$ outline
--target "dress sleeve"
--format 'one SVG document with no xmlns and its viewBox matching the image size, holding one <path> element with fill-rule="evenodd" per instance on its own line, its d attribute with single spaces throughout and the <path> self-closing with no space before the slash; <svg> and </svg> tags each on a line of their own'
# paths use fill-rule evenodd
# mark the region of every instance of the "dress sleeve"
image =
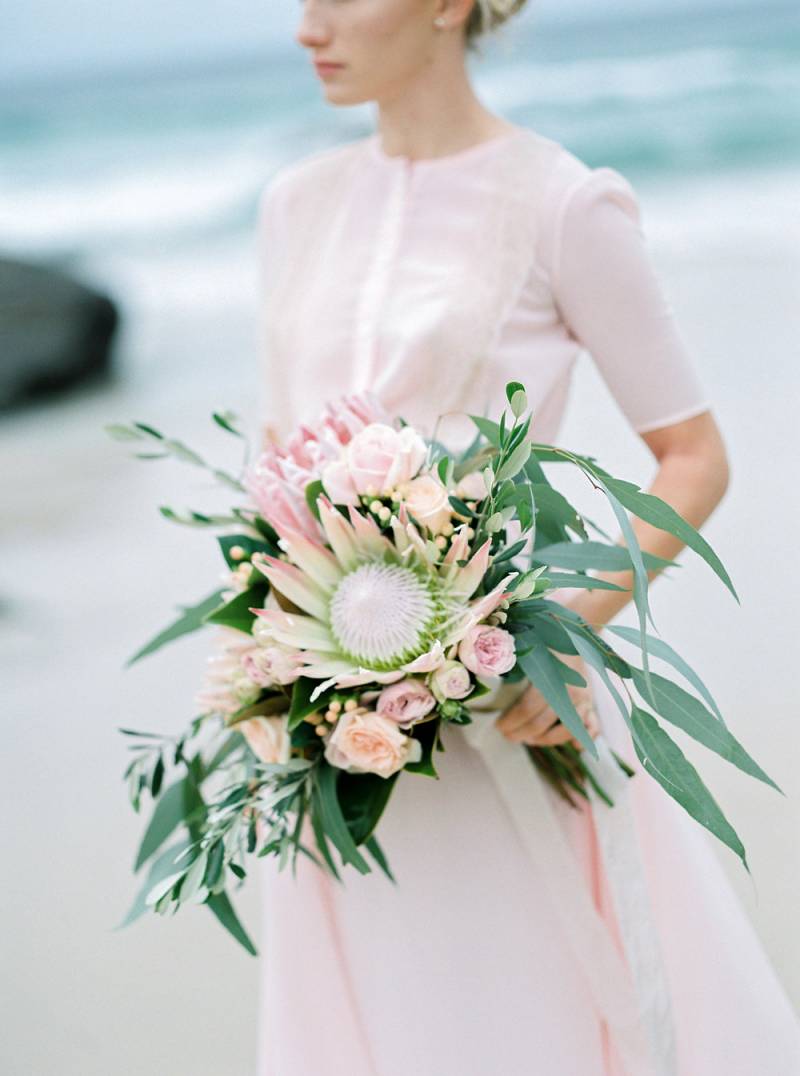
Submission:
<svg viewBox="0 0 800 1076">
<path fill-rule="evenodd" d="M 626 177 L 610 167 L 595 168 L 566 187 L 552 214 L 551 282 L 556 306 L 571 335 L 588 350 L 612 394 L 634 430 L 643 433 L 699 414 L 710 408 L 709 396 L 675 323 L 674 314 L 656 273 L 643 232 L 637 195 Z"/>
</svg>

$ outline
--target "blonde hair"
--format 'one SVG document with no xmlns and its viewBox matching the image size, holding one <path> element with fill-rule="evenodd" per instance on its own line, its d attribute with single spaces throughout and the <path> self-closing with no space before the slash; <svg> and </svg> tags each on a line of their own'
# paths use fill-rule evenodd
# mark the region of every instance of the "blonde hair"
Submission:
<svg viewBox="0 0 800 1076">
<path fill-rule="evenodd" d="M 528 0 L 476 0 L 466 24 L 465 33 L 467 48 L 475 50 L 480 37 L 498 28 L 521 9 Z"/>
</svg>

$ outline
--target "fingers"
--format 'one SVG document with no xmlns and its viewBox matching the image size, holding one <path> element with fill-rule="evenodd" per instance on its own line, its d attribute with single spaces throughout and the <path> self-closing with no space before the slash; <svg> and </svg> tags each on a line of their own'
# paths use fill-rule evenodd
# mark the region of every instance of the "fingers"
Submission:
<svg viewBox="0 0 800 1076">
<path fill-rule="evenodd" d="M 516 732 L 533 720 L 543 719 L 553 713 L 544 699 L 536 689 L 530 687 L 523 695 L 520 700 L 507 710 L 496 722 L 498 729 L 505 735 Z M 542 724 L 542 728 L 546 728 L 556 718 L 552 716 Z"/>
<path fill-rule="evenodd" d="M 527 694 L 496 721 L 497 727 L 510 742 L 530 744 L 532 746 L 557 746 L 568 742 L 580 750 L 583 746 L 560 720 L 550 706 L 546 704 L 538 692 L 534 692 L 534 699 L 542 702 L 542 706 L 532 713 L 526 704 Z M 575 708 L 592 738 L 596 738 L 600 732 L 600 724 L 591 697 L 577 698 L 573 695 Z"/>
</svg>

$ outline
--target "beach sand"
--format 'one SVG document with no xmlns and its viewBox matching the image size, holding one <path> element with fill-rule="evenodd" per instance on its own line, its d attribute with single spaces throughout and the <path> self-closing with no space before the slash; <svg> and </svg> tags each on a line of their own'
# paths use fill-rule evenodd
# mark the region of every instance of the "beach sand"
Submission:
<svg viewBox="0 0 800 1076">
<path fill-rule="evenodd" d="M 136 280 L 115 282 L 129 296 L 120 356 L 124 372 L 114 385 L 3 418 L 0 430 L 3 475 L 0 631 L 5 730 L 1 790 L 4 874 L 5 1072 L 65 1076 L 138 1076 L 146 1072 L 201 1076 L 244 1076 L 253 1072 L 259 965 L 235 946 L 202 908 L 184 912 L 172 921 L 151 918 L 115 933 L 137 887 L 129 869 L 144 822 L 130 811 L 121 777 L 127 757 L 119 726 L 179 731 L 193 714 L 192 696 L 202 676 L 209 635 L 184 640 L 124 672 L 126 657 L 186 604 L 212 590 L 221 566 L 211 537 L 160 520 L 158 504 L 205 509 L 222 503 L 203 473 L 172 462 L 136 462 L 102 433 L 105 422 L 148 421 L 233 467 L 239 448 L 207 420 L 212 409 L 232 407 L 254 424 L 256 371 L 254 250 L 234 247 L 219 250 L 232 267 L 226 292 L 205 303 L 202 279 L 175 281 L 166 264 Z M 693 745 L 688 749 L 749 848 L 752 881 L 723 847 L 715 846 L 791 996 L 800 1004 L 800 937 L 796 926 L 800 729 L 795 676 L 800 658 L 794 561 L 798 523 L 795 469 L 800 370 L 800 223 L 796 215 L 797 174 L 741 174 L 660 186 L 640 184 L 645 228 L 681 327 L 708 386 L 730 451 L 733 485 L 704 529 L 740 589 L 741 608 L 697 556 L 683 552 L 678 568 L 652 588 L 655 624 L 707 681 L 732 729 L 787 794 L 786 800 Z M 593 454 L 613 473 L 647 484 L 655 467 L 644 446 L 624 423 L 587 357 L 579 365 L 562 443 Z M 258 892 L 251 884 L 237 903 L 250 930 L 258 937 Z M 575 493 L 589 515 L 604 516 L 589 490 Z"/>
</svg>

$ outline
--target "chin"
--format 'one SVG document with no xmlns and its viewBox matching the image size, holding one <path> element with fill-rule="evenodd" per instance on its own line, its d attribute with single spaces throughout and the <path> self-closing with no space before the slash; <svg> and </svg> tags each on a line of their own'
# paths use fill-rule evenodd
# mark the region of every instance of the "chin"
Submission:
<svg viewBox="0 0 800 1076">
<path fill-rule="evenodd" d="M 354 91 L 339 87 L 330 86 L 325 88 L 324 96 L 329 103 L 338 106 L 352 106 L 362 104 L 372 100 L 370 96 L 358 93 Z"/>
</svg>

